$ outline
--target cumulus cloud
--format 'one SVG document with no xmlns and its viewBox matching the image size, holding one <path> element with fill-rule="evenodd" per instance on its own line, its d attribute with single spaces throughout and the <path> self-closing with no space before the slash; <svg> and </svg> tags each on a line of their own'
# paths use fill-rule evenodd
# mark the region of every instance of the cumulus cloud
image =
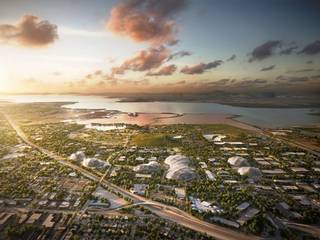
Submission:
<svg viewBox="0 0 320 240">
<path fill-rule="evenodd" d="M 93 83 L 94 82 L 102 82 L 107 81 L 109 85 L 110 83 L 111 82 L 116 82 L 120 79 L 117 79 L 114 75 L 110 74 L 106 74 L 101 70 L 96 70 L 86 75 L 83 80 L 86 81 Z"/>
<path fill-rule="evenodd" d="M 249 62 L 258 61 L 264 60 L 265 59 L 273 55 L 275 50 L 281 46 L 281 42 L 279 41 L 268 41 L 263 44 L 257 47 L 250 53 L 250 57 Z"/>
<path fill-rule="evenodd" d="M 320 40 L 318 40 L 314 41 L 314 42 L 307 45 L 300 51 L 301 54 L 310 55 L 315 55 L 319 53 L 320 53 Z"/>
<path fill-rule="evenodd" d="M 121 66 L 112 68 L 112 74 L 123 74 L 127 71 L 129 70 L 134 71 L 146 71 L 160 67 L 166 60 L 169 56 L 170 52 L 167 48 L 163 47 L 158 47 L 160 48 L 151 48 L 146 50 L 142 50 L 137 53 L 134 57 L 125 61 Z"/>
<path fill-rule="evenodd" d="M 169 56 L 167 60 L 168 61 L 175 60 L 181 58 L 185 56 L 189 56 L 193 54 L 189 51 L 180 51 L 175 53 L 174 53 Z"/>
<path fill-rule="evenodd" d="M 111 12 L 111 16 L 106 25 L 109 30 L 116 34 L 123 36 L 127 36 L 137 42 L 147 42 L 154 46 L 165 44 L 172 45 L 178 42 L 176 37 L 177 29 L 175 21 L 173 20 L 174 16 L 186 6 L 187 0 L 128 0 L 114 7 Z"/>
<path fill-rule="evenodd" d="M 57 26 L 49 22 L 44 20 L 40 20 L 40 18 L 36 16 L 28 15 L 24 15 L 17 24 L 4 24 L 0 25 L 0 40 L 9 43 L 17 44 L 24 47 L 41 47 L 46 46 L 53 43 L 58 37 L 57 30 Z"/>
<path fill-rule="evenodd" d="M 173 64 L 171 65 L 165 66 L 160 69 L 159 71 L 155 72 L 149 72 L 148 71 L 147 76 L 167 76 L 171 75 L 176 71 L 177 67 L 177 66 Z"/>
<path fill-rule="evenodd" d="M 274 69 L 275 67 L 275 65 L 270 65 L 272 66 L 262 68 L 260 71 L 269 71 Z"/>
<path fill-rule="evenodd" d="M 212 62 L 206 63 L 201 63 L 191 66 L 186 66 L 182 69 L 181 70 L 182 73 L 187 74 L 201 74 L 205 72 L 205 71 L 210 69 L 215 68 L 221 65 L 224 62 L 221 60 L 217 60 Z"/>
<path fill-rule="evenodd" d="M 225 61 L 232 61 L 236 59 L 236 55 L 234 54 Z"/>
</svg>

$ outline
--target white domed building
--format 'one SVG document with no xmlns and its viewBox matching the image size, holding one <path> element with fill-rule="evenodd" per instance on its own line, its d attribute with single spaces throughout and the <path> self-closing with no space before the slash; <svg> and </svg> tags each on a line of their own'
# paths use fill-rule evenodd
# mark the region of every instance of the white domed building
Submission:
<svg viewBox="0 0 320 240">
<path fill-rule="evenodd" d="M 152 173 L 157 172 L 159 171 L 161 166 L 158 162 L 154 161 L 152 161 L 150 162 L 145 164 L 141 164 L 134 167 L 133 170 L 134 171 L 140 173 Z"/>
<path fill-rule="evenodd" d="M 169 168 L 167 172 L 166 177 L 168 179 L 183 180 L 187 180 L 187 181 L 195 178 L 196 174 L 193 169 L 189 166 L 191 160 L 187 157 L 182 155 L 171 155 L 164 160 L 165 164 L 169 165 Z"/>
<path fill-rule="evenodd" d="M 69 159 L 73 161 L 82 162 L 86 157 L 84 152 L 82 151 L 78 151 L 74 153 L 72 153 L 69 158 Z"/>
<path fill-rule="evenodd" d="M 246 176 L 250 178 L 257 179 L 258 179 L 262 176 L 261 172 L 258 168 L 252 167 L 241 167 L 237 169 L 238 174 L 240 174 L 242 176 Z"/>
<path fill-rule="evenodd" d="M 100 160 L 96 158 L 87 158 L 82 161 L 82 165 L 85 167 L 93 168 L 97 168 L 99 169 L 104 168 L 110 165 L 106 162 Z"/>
<path fill-rule="evenodd" d="M 239 156 L 233 156 L 235 157 L 230 157 L 228 160 L 228 162 L 231 166 L 236 167 L 241 167 L 250 166 L 250 165 L 247 159 Z"/>
</svg>

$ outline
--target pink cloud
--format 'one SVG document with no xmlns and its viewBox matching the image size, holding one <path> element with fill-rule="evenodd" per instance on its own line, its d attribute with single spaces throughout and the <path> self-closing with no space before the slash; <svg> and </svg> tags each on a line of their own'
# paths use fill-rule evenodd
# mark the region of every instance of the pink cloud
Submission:
<svg viewBox="0 0 320 240">
<path fill-rule="evenodd" d="M 44 20 L 40 20 L 40 18 L 36 16 L 28 15 L 24 15 L 17 24 L 13 25 L 9 24 L 4 24 L 0 25 L 0 39 L 8 43 L 12 43 L 17 44 L 21 46 L 28 47 L 41 47 L 46 46 L 53 43 L 54 41 L 58 39 L 57 26 L 49 22 Z"/>
</svg>

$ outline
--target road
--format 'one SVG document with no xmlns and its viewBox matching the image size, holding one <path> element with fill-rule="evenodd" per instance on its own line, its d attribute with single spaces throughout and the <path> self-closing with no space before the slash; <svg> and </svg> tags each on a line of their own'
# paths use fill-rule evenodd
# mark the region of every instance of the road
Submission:
<svg viewBox="0 0 320 240">
<path fill-rule="evenodd" d="M 285 221 L 283 221 L 284 224 L 291 228 L 293 228 L 301 231 L 306 232 L 314 236 L 315 237 L 320 238 L 320 230 L 319 226 L 315 226 L 303 224 L 291 222 Z"/>
<path fill-rule="evenodd" d="M 290 139 L 279 136 L 274 136 L 270 130 L 263 130 L 262 134 L 272 139 L 277 140 L 283 143 L 283 144 L 287 144 L 292 146 L 295 147 L 299 148 L 314 155 L 318 157 L 320 157 L 320 152 L 319 152 L 307 145 L 296 141 L 290 140 Z"/>
<path fill-rule="evenodd" d="M 123 197 L 127 197 L 131 199 L 135 203 L 140 203 L 142 202 L 149 203 L 144 205 L 144 207 L 160 217 L 164 219 L 169 220 L 186 227 L 196 231 L 204 233 L 217 239 L 226 240 L 237 240 L 260 239 L 259 237 L 252 235 L 248 235 L 238 231 L 218 225 L 209 223 L 201 220 L 177 208 L 154 201 L 152 201 L 141 196 L 132 193 L 118 186 L 111 183 L 83 168 L 70 162 L 66 161 L 63 157 L 59 156 L 54 153 L 35 144 L 31 142 L 15 121 L 6 113 L 2 112 L 6 118 L 8 122 L 17 133 L 20 138 L 27 144 L 31 146 L 46 155 L 56 160 L 60 163 L 75 170 L 76 170 L 86 177 L 94 181 L 102 183 L 101 185 L 121 194 Z"/>
<path fill-rule="evenodd" d="M 293 146 L 304 150 L 318 157 L 320 157 L 320 152 L 315 149 L 314 149 L 308 145 L 303 143 L 288 139 L 289 138 L 280 137 L 276 137 L 276 139 L 278 139 L 284 143 L 289 144 Z"/>
<path fill-rule="evenodd" d="M 292 140 L 285 137 L 277 136 L 273 135 L 272 130 L 268 129 L 265 129 L 257 126 L 251 125 L 247 123 L 240 121 L 236 118 L 232 118 L 233 121 L 246 125 L 252 128 L 251 130 L 255 131 L 257 133 L 275 140 L 277 140 L 285 144 L 291 145 L 291 146 L 299 148 L 304 150 L 318 157 L 320 157 L 320 152 L 308 145 L 307 144 Z"/>
<path fill-rule="evenodd" d="M 113 158 L 114 160 L 115 158 L 120 156 L 125 150 L 125 149 L 129 143 L 131 135 L 131 133 L 127 135 L 126 141 L 124 145 L 123 150 L 118 152 L 115 155 L 117 156 L 114 156 L 114 153 L 113 153 L 108 157 L 107 162 L 111 162 L 109 161 Z M 111 167 L 107 169 L 105 173 L 101 178 L 99 182 L 101 184 L 107 175 L 112 172 L 112 165 Z"/>
</svg>

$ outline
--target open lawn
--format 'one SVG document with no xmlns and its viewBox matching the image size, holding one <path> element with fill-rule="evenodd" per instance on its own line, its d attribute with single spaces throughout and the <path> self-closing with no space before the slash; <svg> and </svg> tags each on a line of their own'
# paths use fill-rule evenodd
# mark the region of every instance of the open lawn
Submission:
<svg viewBox="0 0 320 240">
<path fill-rule="evenodd" d="M 166 146 L 171 147 L 177 146 L 179 144 L 176 140 L 172 139 L 172 136 L 166 134 L 156 133 L 139 133 L 133 137 L 131 144 L 134 145 L 138 146 L 151 147 L 162 147 Z"/>
</svg>

